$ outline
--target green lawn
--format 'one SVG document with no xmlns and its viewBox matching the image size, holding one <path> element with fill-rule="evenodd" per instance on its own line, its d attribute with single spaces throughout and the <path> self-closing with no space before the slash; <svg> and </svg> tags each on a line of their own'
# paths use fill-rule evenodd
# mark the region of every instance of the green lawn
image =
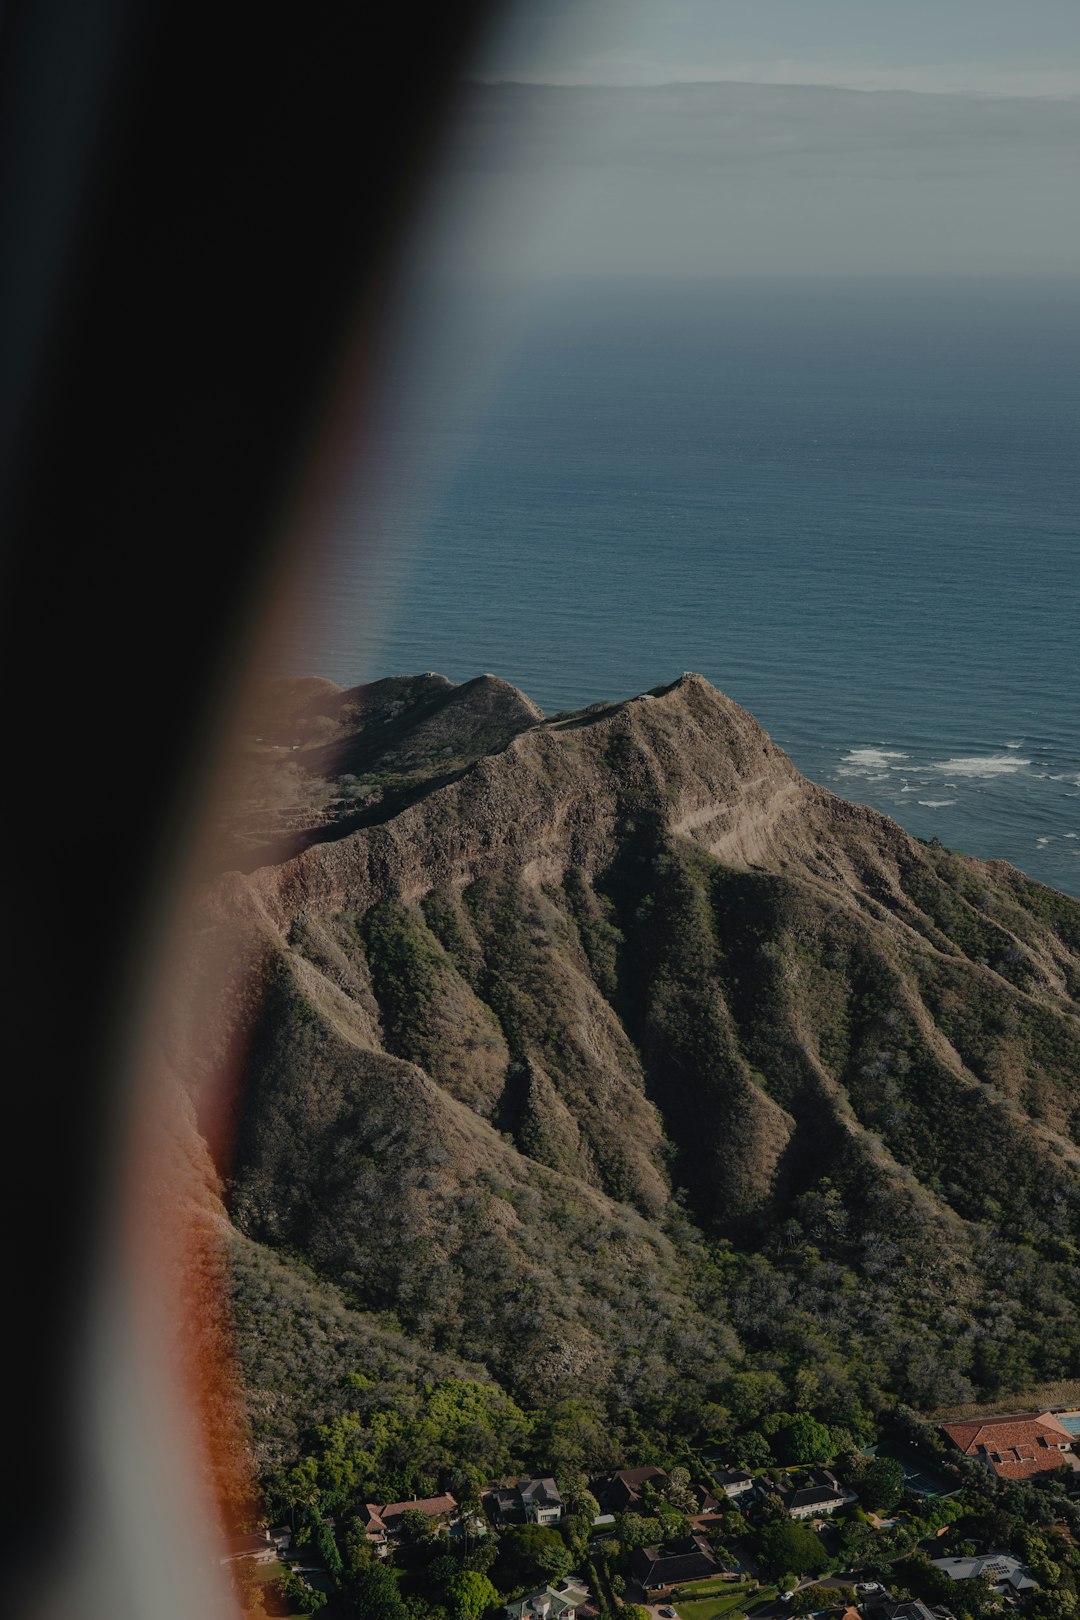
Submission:
<svg viewBox="0 0 1080 1620">
<path fill-rule="evenodd" d="M 719 1595 L 745 1594 L 748 1589 L 748 1582 L 744 1580 L 732 1580 L 717 1578 L 698 1581 L 687 1587 L 675 1587 L 675 1591 L 685 1595 L 690 1600 L 696 1600 L 701 1597 L 711 1597 Z"/>
<path fill-rule="evenodd" d="M 693 1585 L 694 1596 L 688 1600 L 673 1598 L 669 1600 L 683 1620 L 718 1620 L 718 1617 L 727 1616 L 734 1620 L 737 1613 L 745 1613 L 748 1608 L 775 1597 L 777 1589 L 773 1586 L 762 1587 L 759 1591 L 750 1593 L 745 1584 L 708 1581 Z"/>
<path fill-rule="evenodd" d="M 275 1559 L 275 1561 L 255 1566 L 255 1577 L 260 1586 L 266 1586 L 281 1576 L 285 1573 L 285 1566 Z M 267 1620 L 267 1610 L 261 1605 L 255 1608 L 243 1610 L 244 1620 Z M 310 1620 L 310 1616 L 297 1615 L 291 1617 L 291 1620 Z"/>
</svg>

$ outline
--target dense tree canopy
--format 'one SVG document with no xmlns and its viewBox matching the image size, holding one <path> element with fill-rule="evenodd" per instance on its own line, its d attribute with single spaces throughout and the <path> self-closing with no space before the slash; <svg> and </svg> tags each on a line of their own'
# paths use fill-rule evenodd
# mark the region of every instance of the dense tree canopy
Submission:
<svg viewBox="0 0 1080 1620">
<path fill-rule="evenodd" d="M 552 1579 L 569 1573 L 572 1563 L 572 1557 L 560 1533 L 551 1527 L 529 1524 L 510 1528 L 500 1539 L 498 1569 L 505 1574 L 507 1585 Z"/>
<path fill-rule="evenodd" d="M 446 1583 L 445 1590 L 447 1605 L 453 1620 L 479 1620 L 498 1602 L 498 1592 L 487 1576 L 472 1570 L 464 1570 L 453 1575 Z"/>
<path fill-rule="evenodd" d="M 774 1574 L 789 1572 L 796 1575 L 813 1575 L 822 1573 L 829 1565 L 828 1555 L 820 1538 L 809 1526 L 799 1522 L 785 1520 L 766 1525 L 759 1539 L 759 1549 L 763 1563 Z"/>
<path fill-rule="evenodd" d="M 795 1416 L 781 1415 L 782 1421 L 769 1425 L 774 1431 L 774 1445 L 781 1460 L 794 1463 L 806 1463 L 823 1462 L 830 1459 L 835 1449 L 833 1438 L 829 1428 L 806 1412 Z"/>
<path fill-rule="evenodd" d="M 905 1477 L 903 1466 L 892 1458 L 880 1457 L 870 1461 L 862 1471 L 858 1487 L 861 1502 L 868 1511 L 879 1513 L 887 1512 L 896 1506 L 903 1492 Z"/>
<path fill-rule="evenodd" d="M 360 1573 L 352 1590 L 352 1603 L 357 1620 L 409 1620 L 409 1614 L 403 1599 L 394 1572 L 381 1565 L 374 1565 Z"/>
</svg>

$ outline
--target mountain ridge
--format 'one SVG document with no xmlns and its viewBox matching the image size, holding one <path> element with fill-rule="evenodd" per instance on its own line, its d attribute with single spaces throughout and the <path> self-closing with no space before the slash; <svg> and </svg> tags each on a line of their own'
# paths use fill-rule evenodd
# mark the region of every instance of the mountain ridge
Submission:
<svg viewBox="0 0 1080 1620">
<path fill-rule="evenodd" d="M 840 823 L 871 832 L 881 844 L 910 857 L 922 846 L 882 812 L 847 801 L 801 776 L 753 719 L 698 675 L 688 673 L 666 686 L 659 687 L 637 697 L 565 717 L 556 716 L 547 721 L 515 688 L 488 675 L 450 690 L 453 695 L 466 694 L 482 683 L 491 683 L 520 702 L 538 717 L 533 721 L 524 720 L 518 730 L 507 729 L 509 733 L 494 751 L 481 753 L 470 759 L 461 774 L 484 777 L 493 752 L 515 752 L 527 745 L 524 740 L 540 736 L 558 736 L 577 731 L 612 726 L 647 703 L 696 692 L 705 695 L 707 704 L 726 716 L 743 718 L 722 741 L 729 749 L 741 743 L 745 755 L 760 746 L 763 755 L 785 780 L 784 803 L 817 816 L 824 809 Z M 702 845 L 714 856 L 750 866 L 760 863 L 751 859 L 756 853 L 780 856 L 782 869 L 784 852 L 766 847 L 768 836 L 783 817 L 776 805 L 755 800 L 752 789 L 758 784 L 738 782 L 740 794 L 748 794 L 751 801 L 738 825 L 710 838 L 702 835 L 731 812 L 706 796 L 703 803 L 689 806 L 680 818 L 669 818 L 668 829 L 674 836 L 687 835 Z M 1005 863 L 964 858 L 997 880 L 1013 883 L 1016 870 Z M 807 866 L 804 850 L 804 876 L 823 876 L 827 881 L 861 875 L 851 870 L 841 872 L 834 866 Z M 454 786 L 438 775 L 424 780 L 423 797 L 401 808 L 408 811 L 432 794 Z M 655 791 L 657 782 L 636 785 L 654 788 L 650 801 L 639 805 L 639 813 L 662 810 L 662 793 Z M 910 902 L 899 886 L 889 885 L 889 899 L 910 913 Z M 267 874 L 260 886 L 272 894 L 278 887 L 277 881 Z M 283 872 L 289 862 L 276 859 L 267 868 Z M 642 756 L 645 769 L 656 763 L 645 749 Z M 880 893 L 862 888 L 869 900 L 881 899 Z M 401 812 L 396 810 L 387 820 L 397 820 Z M 1020 875 L 1024 885 L 1034 882 Z M 387 686 L 389 682 L 378 682 L 375 687 Z M 656 774 L 665 779 L 663 767 Z M 308 868 L 318 865 L 312 857 Z"/>
<path fill-rule="evenodd" d="M 845 1400 L 928 1399 L 945 1385 L 959 1398 L 1072 1371 L 1080 1344 L 1069 1318 L 1080 1295 L 1079 905 L 1008 868 L 924 846 L 878 812 L 845 802 L 802 777 L 756 722 L 697 674 L 632 699 L 550 718 L 495 676 L 456 686 L 430 674 L 351 689 L 291 685 L 276 732 L 261 718 L 258 747 L 290 773 L 298 824 L 277 860 L 224 876 L 208 889 L 200 915 L 203 1042 L 230 1059 L 238 1082 L 224 1107 L 202 1103 L 203 1130 L 228 1181 L 230 1215 L 247 1242 L 301 1257 L 356 1310 L 390 1315 L 416 1344 L 485 1368 L 518 1399 L 562 1399 L 584 1382 L 624 1414 L 662 1398 L 704 1408 L 756 1357 L 793 1366 L 813 1342 Z M 789 1323 L 746 1310 L 750 1287 L 784 1304 Z M 336 821 L 326 817 L 325 787 L 353 789 Z M 517 1356 L 523 1298 L 534 1347 L 523 1368 Z M 826 1342 L 840 1325 L 854 1348 L 840 1357 Z"/>
</svg>

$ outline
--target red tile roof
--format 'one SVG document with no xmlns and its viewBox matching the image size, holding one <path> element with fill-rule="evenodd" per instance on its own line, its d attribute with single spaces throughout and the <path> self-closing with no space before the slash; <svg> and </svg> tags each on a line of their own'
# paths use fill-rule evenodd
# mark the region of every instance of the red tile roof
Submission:
<svg viewBox="0 0 1080 1620">
<path fill-rule="evenodd" d="M 998 1461 L 991 1458 L 992 1466 L 999 1477 L 1012 1480 L 1032 1477 L 1067 1465 L 1065 1459 L 1060 1452 L 1053 1450 L 1039 1457 L 1031 1458 L 1014 1458 L 1008 1455 Z"/>
<path fill-rule="evenodd" d="M 406 1511 L 418 1511 L 432 1517 L 453 1513 L 457 1508 L 457 1501 L 450 1493 L 431 1498 L 417 1499 L 389 1504 L 381 1507 L 371 1503 L 365 1504 L 365 1512 L 361 1516 L 370 1534 L 380 1534 L 391 1528 L 397 1528 L 392 1521 L 399 1520 Z"/>
<path fill-rule="evenodd" d="M 424 1499 L 415 1499 L 389 1504 L 379 1509 L 380 1516 L 385 1520 L 402 1515 L 408 1511 L 417 1511 L 431 1517 L 454 1512 L 458 1506 L 453 1494 L 446 1494 Z"/>
<path fill-rule="evenodd" d="M 1038 1414 L 1009 1415 L 942 1425 L 942 1431 L 966 1456 L 985 1459 L 999 1477 L 1013 1479 L 1025 1478 L 1062 1466 L 1064 1461 L 1060 1449 L 1062 1445 L 1071 1446 L 1075 1437 L 1048 1412 Z"/>
</svg>

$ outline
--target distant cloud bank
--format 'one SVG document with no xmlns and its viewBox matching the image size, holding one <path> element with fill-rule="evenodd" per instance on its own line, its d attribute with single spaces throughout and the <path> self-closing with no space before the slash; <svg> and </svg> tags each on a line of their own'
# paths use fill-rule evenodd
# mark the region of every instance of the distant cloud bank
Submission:
<svg viewBox="0 0 1080 1620">
<path fill-rule="evenodd" d="M 1080 147 L 1080 98 L 997 97 L 881 90 L 874 93 L 809 85 L 702 83 L 620 87 L 500 83 L 469 86 L 447 157 L 447 181 L 429 256 L 455 270 L 531 276 L 619 273 L 874 275 L 1071 276 L 1080 260 L 1080 212 L 1075 207 L 1075 153 Z"/>
</svg>

